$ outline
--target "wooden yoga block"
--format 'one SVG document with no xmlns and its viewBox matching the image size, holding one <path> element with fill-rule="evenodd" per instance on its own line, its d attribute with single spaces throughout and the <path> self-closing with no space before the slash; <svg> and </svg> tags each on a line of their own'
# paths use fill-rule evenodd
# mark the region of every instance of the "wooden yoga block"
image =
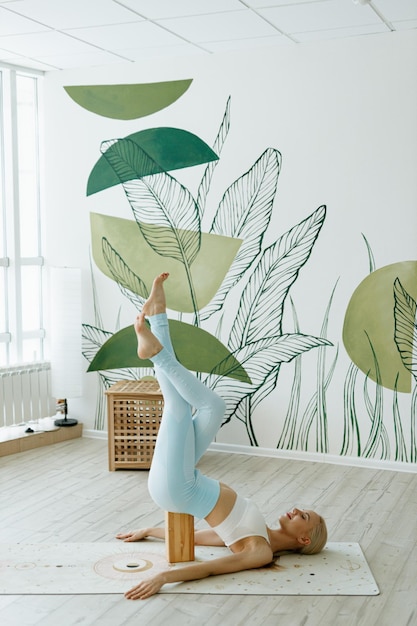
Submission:
<svg viewBox="0 0 417 626">
<path fill-rule="evenodd" d="M 165 538 L 166 544 L 166 557 L 169 563 L 187 562 L 194 560 L 194 517 L 188 514 L 167 512 L 165 514 L 165 528 L 166 534 Z"/>
</svg>

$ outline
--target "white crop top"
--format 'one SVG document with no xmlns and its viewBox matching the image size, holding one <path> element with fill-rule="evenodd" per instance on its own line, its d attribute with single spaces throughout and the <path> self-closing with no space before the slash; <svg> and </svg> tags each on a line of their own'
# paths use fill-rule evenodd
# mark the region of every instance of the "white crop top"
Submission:
<svg viewBox="0 0 417 626">
<path fill-rule="evenodd" d="M 269 538 L 265 521 L 256 504 L 250 500 L 242 497 L 238 495 L 232 511 L 222 523 L 212 528 L 221 538 L 228 547 L 241 539 L 251 536 L 260 536 L 264 538 L 269 542 Z"/>
</svg>

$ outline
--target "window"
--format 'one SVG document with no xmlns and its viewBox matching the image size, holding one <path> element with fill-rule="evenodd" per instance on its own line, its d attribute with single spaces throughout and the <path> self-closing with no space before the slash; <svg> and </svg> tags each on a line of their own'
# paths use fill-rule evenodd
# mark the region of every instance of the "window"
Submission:
<svg viewBox="0 0 417 626">
<path fill-rule="evenodd" d="M 39 102 L 40 77 L 20 69 L 0 68 L 0 295 L 0 367 L 43 360 L 44 356 L 43 276 L 44 272 L 42 250 L 40 180 Z"/>
</svg>

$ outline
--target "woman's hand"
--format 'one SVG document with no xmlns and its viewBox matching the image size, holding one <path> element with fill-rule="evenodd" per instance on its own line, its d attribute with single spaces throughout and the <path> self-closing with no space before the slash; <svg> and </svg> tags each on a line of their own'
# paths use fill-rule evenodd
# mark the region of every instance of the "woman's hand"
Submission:
<svg viewBox="0 0 417 626">
<path fill-rule="evenodd" d="M 162 579 L 157 575 L 153 577 L 143 581 L 125 593 L 125 598 L 133 600 L 141 599 L 145 599 L 155 594 L 159 591 L 163 584 Z"/>
<path fill-rule="evenodd" d="M 144 539 L 148 536 L 148 532 L 147 529 L 138 529 L 140 530 L 130 531 L 126 533 L 120 533 L 116 535 L 116 538 L 122 540 L 126 542 L 129 542 L 140 541 Z"/>
</svg>

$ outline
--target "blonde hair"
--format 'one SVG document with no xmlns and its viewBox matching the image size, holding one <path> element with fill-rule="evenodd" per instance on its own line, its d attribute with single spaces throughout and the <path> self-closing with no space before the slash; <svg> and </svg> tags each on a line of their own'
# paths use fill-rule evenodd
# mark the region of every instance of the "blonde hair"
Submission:
<svg viewBox="0 0 417 626">
<path fill-rule="evenodd" d="M 316 554 L 320 552 L 325 546 L 327 541 L 327 529 L 326 524 L 323 518 L 319 515 L 319 521 L 310 533 L 310 543 L 302 547 L 298 552 L 305 555 Z"/>
</svg>

